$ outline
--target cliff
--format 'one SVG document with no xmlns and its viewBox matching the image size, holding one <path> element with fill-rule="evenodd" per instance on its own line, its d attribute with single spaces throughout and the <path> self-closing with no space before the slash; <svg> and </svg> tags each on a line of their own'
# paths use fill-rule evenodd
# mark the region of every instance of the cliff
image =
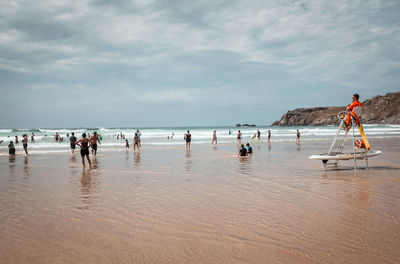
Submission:
<svg viewBox="0 0 400 264">
<path fill-rule="evenodd" d="M 368 99 L 363 102 L 362 113 L 362 124 L 400 124 L 400 92 L 390 93 L 383 96 L 378 95 L 370 99 Z M 300 108 L 290 111 L 283 115 L 280 120 L 274 122 L 271 126 L 307 126 L 338 125 L 340 122 L 336 115 L 339 111 L 345 111 L 345 106 L 340 107 L 324 107 L 304 108 Z"/>
</svg>

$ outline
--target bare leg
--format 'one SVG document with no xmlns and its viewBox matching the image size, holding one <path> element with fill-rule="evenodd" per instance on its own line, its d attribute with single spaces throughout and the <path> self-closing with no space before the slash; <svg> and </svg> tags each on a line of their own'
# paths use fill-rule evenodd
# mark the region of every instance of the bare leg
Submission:
<svg viewBox="0 0 400 264">
<path fill-rule="evenodd" d="M 91 168 L 91 162 L 89 156 L 90 155 L 86 155 L 86 157 Z M 83 157 L 83 159 L 84 159 L 84 158 Z"/>
<path fill-rule="evenodd" d="M 84 155 L 82 158 L 82 164 L 84 168 L 85 166 Z"/>
</svg>

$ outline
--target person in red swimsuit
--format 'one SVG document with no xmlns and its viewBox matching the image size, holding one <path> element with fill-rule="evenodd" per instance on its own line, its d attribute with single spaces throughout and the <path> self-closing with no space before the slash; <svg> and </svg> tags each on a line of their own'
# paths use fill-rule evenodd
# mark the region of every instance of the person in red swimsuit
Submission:
<svg viewBox="0 0 400 264">
<path fill-rule="evenodd" d="M 355 107 L 361 107 L 362 105 L 363 104 L 359 102 L 359 94 L 353 94 L 353 98 L 352 96 L 353 101 L 352 104 L 349 104 L 346 109 L 348 112 L 348 113 L 345 118 L 345 125 L 348 131 L 350 129 L 351 125 L 351 117 L 354 117 L 355 121 L 357 125 L 360 125 L 360 123 L 358 115 L 353 111 Z"/>
</svg>

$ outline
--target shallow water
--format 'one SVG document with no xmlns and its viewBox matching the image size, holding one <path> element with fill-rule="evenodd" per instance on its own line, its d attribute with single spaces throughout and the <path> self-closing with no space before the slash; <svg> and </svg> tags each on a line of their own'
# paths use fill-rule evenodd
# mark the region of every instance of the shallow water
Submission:
<svg viewBox="0 0 400 264">
<path fill-rule="evenodd" d="M 308 160 L 309 155 L 326 151 L 330 142 L 274 143 L 261 142 L 253 146 L 254 156 L 243 158 L 236 157 L 237 146 L 233 144 L 211 145 L 193 145 L 191 152 L 186 152 L 183 146 L 157 147 L 144 145 L 141 153 L 104 151 L 100 146 L 98 157 L 92 158 L 93 168 L 82 169 L 79 155 L 60 154 L 4 156 L 0 156 L 0 253 L 3 263 L 256 263 L 400 263 L 400 163 L 397 156 L 400 150 L 400 145 L 385 139 L 375 139 L 370 142 L 377 149 L 384 150 L 383 154 L 370 160 L 370 170 L 363 169 L 364 163 L 359 161 L 359 169 L 354 171 L 352 162 L 343 163 L 340 170 L 324 169 L 320 162 Z"/>
<path fill-rule="evenodd" d="M 140 129 L 142 141 L 148 146 L 161 147 L 174 147 L 184 145 L 184 133 L 190 128 L 192 136 L 192 144 L 197 145 L 201 144 L 208 145 L 212 140 L 213 130 L 216 130 L 219 145 L 236 143 L 237 131 L 241 130 L 244 141 L 252 141 L 252 138 L 259 128 L 261 135 L 261 139 L 266 141 L 269 129 L 272 134 L 271 139 L 272 143 L 285 142 L 294 142 L 296 139 L 296 129 L 300 129 L 302 141 L 320 141 L 331 140 L 337 132 L 337 126 L 310 126 L 306 127 L 211 127 L 179 128 L 175 127 L 165 128 L 146 128 Z M 0 140 L 4 140 L 3 144 L 0 144 L 0 155 L 8 155 L 8 150 L 7 146 L 10 140 L 15 140 L 15 136 L 19 137 L 20 142 L 23 134 L 27 134 L 29 138 L 28 147 L 28 151 L 32 154 L 37 154 L 60 153 L 68 154 L 70 146 L 67 134 L 74 132 L 79 139 L 84 132 L 92 134 L 96 130 L 102 137 L 102 148 L 109 151 L 119 151 L 124 150 L 125 140 L 115 137 L 121 133 L 125 135 L 131 145 L 137 128 L 58 128 L 60 129 L 49 128 L 19 129 L 0 129 Z M 365 125 L 365 131 L 369 138 L 400 138 L 400 125 Z M 64 138 L 64 142 L 55 142 L 53 135 L 58 132 L 60 136 Z M 16 144 L 17 152 L 23 152 L 22 144 Z M 36 134 L 34 143 L 30 139 L 32 133 Z M 168 138 L 174 133 L 173 140 Z"/>
</svg>

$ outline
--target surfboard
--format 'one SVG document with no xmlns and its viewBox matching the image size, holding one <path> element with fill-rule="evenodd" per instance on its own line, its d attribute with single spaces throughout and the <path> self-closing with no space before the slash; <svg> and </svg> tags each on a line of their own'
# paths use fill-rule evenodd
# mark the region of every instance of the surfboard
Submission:
<svg viewBox="0 0 400 264">
<path fill-rule="evenodd" d="M 333 152 L 329 154 L 328 153 L 318 154 L 310 156 L 309 159 L 314 160 L 350 160 L 354 159 L 354 153 L 343 153 Z M 364 154 L 359 152 L 355 154 L 356 159 L 363 159 L 376 156 L 382 153 L 382 151 L 376 150 L 371 150 L 373 151 L 369 151 Z"/>
<path fill-rule="evenodd" d="M 367 150 L 370 150 L 370 145 L 368 140 L 363 129 L 362 125 L 358 125 L 358 129 L 359 131 L 365 146 Z"/>
</svg>

